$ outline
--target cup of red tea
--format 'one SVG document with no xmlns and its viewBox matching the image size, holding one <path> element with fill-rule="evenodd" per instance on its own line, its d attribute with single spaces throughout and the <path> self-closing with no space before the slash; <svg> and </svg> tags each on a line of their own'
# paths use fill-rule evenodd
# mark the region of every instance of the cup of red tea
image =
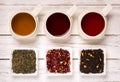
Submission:
<svg viewBox="0 0 120 82">
<path fill-rule="evenodd" d="M 78 25 L 79 23 L 78 27 L 80 36 L 84 39 L 89 40 L 93 40 L 91 41 L 96 40 L 102 39 L 105 33 L 107 25 L 106 17 L 108 13 L 109 13 L 112 8 L 110 4 L 106 6 L 102 11 L 94 10 L 87 10 L 81 13 L 78 18 Z"/>
<path fill-rule="evenodd" d="M 74 6 L 70 8 L 67 12 L 59 11 L 53 12 L 48 14 L 45 19 L 46 19 L 45 22 L 45 31 L 48 37 L 49 38 L 55 41 L 59 41 L 62 42 L 68 40 L 69 36 L 70 36 L 72 23 L 71 20 L 72 22 L 72 17 L 75 12 L 77 8 L 78 7 Z"/>
<path fill-rule="evenodd" d="M 13 37 L 18 40 L 24 41 L 28 41 L 34 39 L 37 34 L 37 29 L 38 29 L 37 25 L 38 19 L 38 15 L 41 10 L 42 7 L 40 5 L 36 6 L 36 8 L 31 12 L 24 11 L 20 12 L 17 12 L 14 14 L 13 15 L 11 18 L 10 23 L 10 30 Z"/>
</svg>

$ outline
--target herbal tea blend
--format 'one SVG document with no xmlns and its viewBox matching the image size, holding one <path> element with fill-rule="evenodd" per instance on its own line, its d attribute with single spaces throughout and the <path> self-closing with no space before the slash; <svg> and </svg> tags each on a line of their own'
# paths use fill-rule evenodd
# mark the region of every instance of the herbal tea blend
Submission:
<svg viewBox="0 0 120 82">
<path fill-rule="evenodd" d="M 27 74 L 30 73 L 34 73 L 36 70 L 36 54 L 34 50 L 14 50 L 12 56 L 12 68 L 13 72 L 18 74 L 19 73 Z"/>
<path fill-rule="evenodd" d="M 53 50 L 48 50 L 46 57 L 47 63 L 47 68 L 49 72 L 54 73 L 66 73 L 71 71 L 70 68 L 70 55 L 69 51 L 62 49 L 51 49 Z"/>
<path fill-rule="evenodd" d="M 80 66 L 80 71 L 83 73 L 89 74 L 90 73 L 94 73 L 92 74 L 97 73 L 102 73 L 104 70 L 104 57 L 103 50 L 99 49 L 88 49 L 86 50 L 82 50 L 81 53 L 80 59 L 81 57 Z"/>
</svg>

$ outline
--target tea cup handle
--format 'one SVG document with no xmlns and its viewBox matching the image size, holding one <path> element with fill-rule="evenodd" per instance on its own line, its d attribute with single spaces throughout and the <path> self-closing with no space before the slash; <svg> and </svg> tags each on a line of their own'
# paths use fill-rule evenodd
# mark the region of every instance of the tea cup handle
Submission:
<svg viewBox="0 0 120 82">
<path fill-rule="evenodd" d="M 111 4 L 107 4 L 107 5 L 102 11 L 102 12 L 106 17 L 107 15 L 111 10 L 112 8 Z"/>
<path fill-rule="evenodd" d="M 41 5 L 37 5 L 33 11 L 32 12 L 33 15 L 36 16 L 37 16 L 42 9 L 42 6 Z"/>
<path fill-rule="evenodd" d="M 74 15 L 73 14 L 76 12 L 77 8 L 77 5 L 76 7 L 75 5 L 71 7 L 67 12 L 67 13 L 70 17 Z"/>
</svg>

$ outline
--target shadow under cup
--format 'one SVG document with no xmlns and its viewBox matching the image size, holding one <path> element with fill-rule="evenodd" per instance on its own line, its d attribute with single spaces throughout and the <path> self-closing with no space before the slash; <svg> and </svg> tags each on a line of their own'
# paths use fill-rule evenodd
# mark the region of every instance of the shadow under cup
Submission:
<svg viewBox="0 0 120 82">
<path fill-rule="evenodd" d="M 46 26 L 47 30 L 51 35 L 56 36 L 60 36 L 64 35 L 69 31 L 70 27 L 70 21 L 67 15 L 66 15 L 62 13 L 58 13 L 60 12 L 56 13 L 55 13 L 49 16 L 46 22 Z"/>
<path fill-rule="evenodd" d="M 84 33 L 90 36 L 97 36 L 98 35 L 104 30 L 105 26 L 105 20 L 101 14 L 94 12 L 89 12 L 91 13 L 87 13 L 86 16 L 85 14 L 81 21 L 81 27 Z"/>
<path fill-rule="evenodd" d="M 15 34 L 22 36 L 26 36 L 29 35 L 34 32 L 35 28 L 36 28 L 36 24 L 35 20 L 33 16 L 27 13 L 26 13 L 22 12 L 24 13 L 19 13 L 17 14 L 13 17 L 11 22 L 12 30 Z"/>
</svg>

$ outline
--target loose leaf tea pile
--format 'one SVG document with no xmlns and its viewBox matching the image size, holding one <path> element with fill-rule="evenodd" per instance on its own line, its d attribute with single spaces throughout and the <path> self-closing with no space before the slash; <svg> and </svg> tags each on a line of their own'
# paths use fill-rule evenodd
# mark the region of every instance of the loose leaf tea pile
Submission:
<svg viewBox="0 0 120 82">
<path fill-rule="evenodd" d="M 48 50 L 46 57 L 47 63 L 47 68 L 49 72 L 54 73 L 65 73 L 70 72 L 70 54 L 67 50 L 61 49 L 51 49 L 53 50 Z"/>
<path fill-rule="evenodd" d="M 14 73 L 21 73 L 25 74 L 30 73 L 34 73 L 36 70 L 36 54 L 34 50 L 14 50 L 12 56 L 12 68 Z"/>
<path fill-rule="evenodd" d="M 81 53 L 81 58 L 80 67 L 80 71 L 83 73 L 102 73 L 104 70 L 104 57 L 103 50 L 99 49 L 90 49 L 86 50 L 82 50 Z"/>
</svg>

